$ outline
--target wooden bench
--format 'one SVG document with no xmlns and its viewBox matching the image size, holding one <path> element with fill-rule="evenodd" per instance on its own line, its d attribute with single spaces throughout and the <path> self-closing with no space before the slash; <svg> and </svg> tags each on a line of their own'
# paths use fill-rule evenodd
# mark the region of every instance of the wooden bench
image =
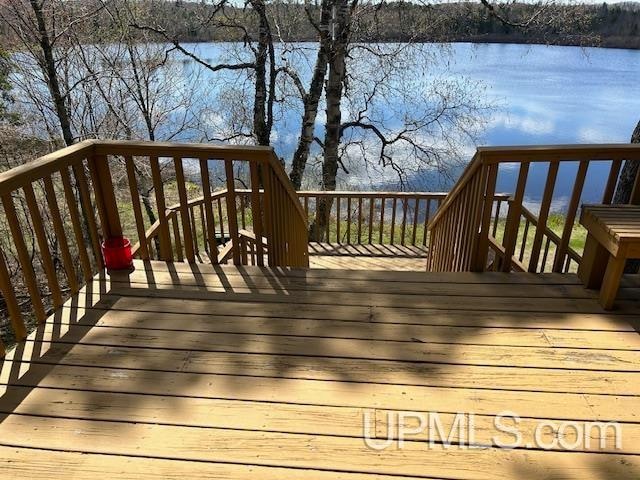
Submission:
<svg viewBox="0 0 640 480">
<path fill-rule="evenodd" d="M 627 259 L 640 259 L 640 206 L 630 205 L 585 205 L 582 210 L 580 222 L 587 230 L 588 234 L 582 261 L 578 271 L 578 275 L 587 288 L 600 288 L 600 302 L 604 309 L 612 309 Z"/>
</svg>

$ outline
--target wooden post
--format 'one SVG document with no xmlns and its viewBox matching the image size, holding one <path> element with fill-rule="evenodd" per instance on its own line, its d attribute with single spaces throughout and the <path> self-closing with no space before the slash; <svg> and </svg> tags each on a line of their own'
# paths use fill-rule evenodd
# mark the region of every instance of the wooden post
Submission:
<svg viewBox="0 0 640 480">
<path fill-rule="evenodd" d="M 106 155 L 96 155 L 88 161 L 93 183 L 95 197 L 101 223 L 103 238 L 105 239 L 122 235 L 122 228 L 118 211 L 112 179 Z"/>
</svg>

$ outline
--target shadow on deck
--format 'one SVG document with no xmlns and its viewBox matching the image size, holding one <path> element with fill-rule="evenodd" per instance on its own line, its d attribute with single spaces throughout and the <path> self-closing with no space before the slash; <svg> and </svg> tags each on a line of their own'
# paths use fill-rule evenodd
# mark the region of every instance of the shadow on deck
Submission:
<svg viewBox="0 0 640 480">
<path fill-rule="evenodd" d="M 406 271 L 425 271 L 428 250 L 428 246 L 416 245 L 363 244 L 347 244 L 310 242 L 309 247 L 309 262 L 311 268 L 330 269 L 365 270 Z"/>
<path fill-rule="evenodd" d="M 501 274 L 296 270 L 139 262 L 133 274 L 100 275 L 6 357 L 1 373 L 0 466 L 4 475 L 51 478 L 56 469 L 73 478 L 111 477 L 168 478 L 354 479 L 429 478 L 469 479 L 636 479 L 640 477 L 640 337 L 638 333 L 640 278 L 626 277 L 615 312 L 602 311 L 593 292 L 583 289 L 574 275 Z M 396 443 L 384 450 L 369 449 L 363 440 L 364 425 L 380 441 L 387 437 L 387 420 L 402 412 L 437 412 L 446 434 L 459 413 L 474 414 L 476 449 L 462 445 L 469 439 L 454 430 L 449 449 L 437 435 L 431 446 L 425 431 L 408 436 L 402 448 Z M 622 449 L 616 447 L 609 429 L 604 443 L 579 441 L 571 429 L 559 433 L 557 427 L 566 422 L 621 421 Z M 498 448 L 496 439 L 513 442 L 513 436 L 496 430 L 493 416 L 507 409 L 521 416 L 522 447 L 510 450 Z M 535 445 L 534 432 L 540 421 L 551 422 L 540 438 L 549 445 L 560 438 L 577 446 L 568 452 L 559 444 L 547 451 Z M 415 427 L 415 416 L 399 420 L 403 426 Z"/>
</svg>

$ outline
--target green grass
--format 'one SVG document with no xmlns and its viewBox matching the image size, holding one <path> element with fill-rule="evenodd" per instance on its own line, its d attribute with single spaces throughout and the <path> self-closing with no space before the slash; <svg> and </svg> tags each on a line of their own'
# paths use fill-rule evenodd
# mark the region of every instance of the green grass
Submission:
<svg viewBox="0 0 640 480">
<path fill-rule="evenodd" d="M 531 257 L 531 252 L 536 231 L 536 228 L 530 224 L 527 230 L 527 235 L 524 244 L 524 251 L 522 248 L 526 225 L 525 219 L 521 217 L 516 244 L 515 255 L 527 267 Z M 587 232 L 578 222 L 574 222 L 569 243 L 569 247 L 579 255 L 582 255 L 586 239 Z M 559 237 L 562 237 L 566 221 L 566 214 L 558 212 L 554 212 L 549 214 L 547 222 L 547 227 Z M 548 272 L 552 270 L 556 248 L 554 243 L 550 242 L 548 251 L 543 271 Z M 502 244 L 504 239 L 504 231 L 506 223 L 506 217 L 499 217 L 495 231 L 495 237 L 499 244 Z M 546 234 L 542 239 L 541 252 L 539 262 L 540 267 L 544 259 L 544 253 L 547 240 Z M 571 262 L 569 271 L 574 273 L 577 269 L 576 262 Z"/>
</svg>

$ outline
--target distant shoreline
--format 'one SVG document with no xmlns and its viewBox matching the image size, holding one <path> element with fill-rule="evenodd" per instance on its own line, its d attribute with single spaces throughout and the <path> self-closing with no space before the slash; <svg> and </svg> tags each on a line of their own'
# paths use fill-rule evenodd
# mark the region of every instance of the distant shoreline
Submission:
<svg viewBox="0 0 640 480">
<path fill-rule="evenodd" d="M 640 50 L 640 36 L 634 45 L 622 44 L 624 42 L 609 41 L 600 43 L 560 42 L 557 43 L 539 40 L 517 39 L 505 37 L 486 37 L 463 38 L 456 38 L 452 39 L 435 41 L 423 40 L 418 41 L 414 40 L 410 43 L 421 44 L 445 44 L 449 43 L 488 44 L 517 45 L 568 47 L 595 48 L 625 50 Z M 239 43 L 239 41 L 231 40 L 192 40 L 184 39 L 179 42 L 186 44 L 216 44 Z M 356 41 L 355 44 L 362 43 L 376 43 L 380 44 L 403 43 L 407 43 L 407 40 L 394 40 Z M 306 40 L 288 40 L 287 43 L 305 43 L 314 44 L 318 41 L 305 39 Z M 274 44 L 283 43 L 275 40 Z"/>
</svg>

